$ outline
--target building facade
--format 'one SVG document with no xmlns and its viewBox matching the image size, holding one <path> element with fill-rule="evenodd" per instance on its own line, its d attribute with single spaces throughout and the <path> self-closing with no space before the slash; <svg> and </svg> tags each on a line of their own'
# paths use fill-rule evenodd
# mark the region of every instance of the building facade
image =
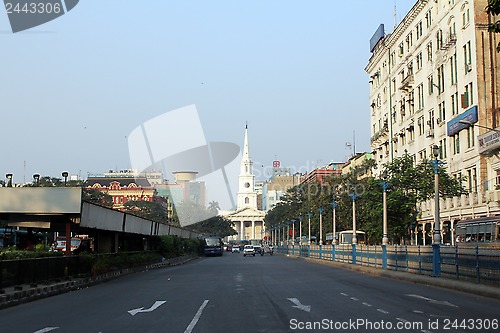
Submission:
<svg viewBox="0 0 500 333">
<path fill-rule="evenodd" d="M 498 202 L 500 197 L 495 188 L 500 184 L 500 160 L 493 154 L 500 148 L 492 144 L 486 149 L 484 141 L 491 139 L 493 129 L 499 125 L 498 100 L 498 54 L 496 50 L 497 39 L 495 35 L 487 31 L 487 23 L 494 20 L 484 11 L 488 0 L 418 0 L 391 34 L 386 34 L 382 24 L 370 40 L 371 57 L 365 69 L 369 75 L 370 97 L 371 149 L 380 173 L 383 164 L 408 153 L 418 163 L 433 159 L 432 147 L 436 144 L 439 148 L 439 158 L 450 175 L 467 177 L 466 188 L 471 193 L 458 198 L 441 199 L 440 217 L 444 243 L 454 243 L 455 224 L 461 220 L 491 216 L 500 214 Z M 433 230 L 434 204 L 430 201 L 419 204 L 419 229 L 416 235 L 419 244 L 430 244 Z"/>
</svg>

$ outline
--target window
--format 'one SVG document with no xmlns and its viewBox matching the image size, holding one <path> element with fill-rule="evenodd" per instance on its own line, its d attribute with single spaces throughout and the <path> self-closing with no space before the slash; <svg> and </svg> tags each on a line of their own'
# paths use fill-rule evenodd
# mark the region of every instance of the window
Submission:
<svg viewBox="0 0 500 333">
<path fill-rule="evenodd" d="M 456 54 L 453 54 L 450 58 L 450 74 L 451 84 L 453 85 L 457 84 L 457 58 Z"/>
<path fill-rule="evenodd" d="M 472 82 L 465 86 L 465 91 L 463 95 L 462 96 L 462 108 L 467 108 L 473 104 L 473 89 Z"/>
<path fill-rule="evenodd" d="M 403 56 L 404 54 L 404 43 L 402 43 L 404 42 L 400 43 L 399 48 L 399 56 Z"/>
<path fill-rule="evenodd" d="M 438 107 L 439 117 L 441 120 L 442 121 L 446 120 L 446 116 L 445 101 L 443 101 L 437 105 L 439 106 Z"/>
<path fill-rule="evenodd" d="M 408 100 L 408 108 L 409 114 L 410 116 L 414 114 L 414 91 L 412 91 L 409 93 Z"/>
<path fill-rule="evenodd" d="M 429 75 L 431 76 L 428 76 L 428 81 L 427 79 L 428 87 L 428 93 L 429 95 L 433 94 L 434 88 L 434 86 L 433 75 Z"/>
<path fill-rule="evenodd" d="M 396 80 L 394 77 L 392 80 L 392 93 L 393 95 L 396 91 Z"/>
<path fill-rule="evenodd" d="M 418 110 L 420 110 L 424 108 L 424 89 L 423 84 L 421 84 L 417 87 L 418 101 Z"/>
<path fill-rule="evenodd" d="M 464 58 L 465 74 L 472 70 L 472 63 L 471 46 L 471 42 L 469 41 L 463 46 Z"/>
<path fill-rule="evenodd" d="M 500 170 L 495 170 L 496 174 L 496 184 L 494 185 L 499 186 L 500 186 Z"/>
<path fill-rule="evenodd" d="M 429 42 L 427 45 L 426 50 L 427 48 L 427 61 L 432 61 L 433 56 L 432 55 L 432 42 Z"/>
<path fill-rule="evenodd" d="M 477 193 L 477 172 L 476 168 L 472 168 L 467 170 L 467 174 L 468 188 L 469 192 L 473 193 Z"/>
<path fill-rule="evenodd" d="M 244 202 L 245 200 L 245 204 L 248 204 L 249 202 L 249 198 L 247 197 L 246 196 Z"/>
<path fill-rule="evenodd" d="M 417 70 L 420 70 L 422 67 L 423 62 L 422 57 L 422 52 L 421 52 L 417 54 L 416 58 L 416 62 Z"/>
<path fill-rule="evenodd" d="M 441 29 L 439 29 L 436 34 L 436 40 L 437 46 L 436 46 L 438 50 L 442 49 L 443 47 L 443 34 Z"/>
<path fill-rule="evenodd" d="M 395 66 L 396 62 L 395 51 L 393 51 L 390 56 L 390 62 L 392 66 Z"/>
<path fill-rule="evenodd" d="M 429 115 L 429 119 L 427 123 L 429 127 L 429 129 L 434 129 L 434 125 L 435 121 L 434 116 L 434 111 L 435 110 L 431 109 L 428 114 Z"/>
<path fill-rule="evenodd" d="M 445 159 L 447 157 L 447 153 L 446 138 L 443 139 L 439 141 L 440 150 L 440 154 L 439 158 L 441 159 Z"/>
<path fill-rule="evenodd" d="M 425 133 L 425 129 L 424 116 L 420 116 L 417 121 L 418 131 L 419 135 L 424 135 Z"/>
<path fill-rule="evenodd" d="M 420 151 L 419 150 L 418 157 L 419 161 L 425 161 L 427 159 L 426 150 L 424 149 Z"/>
<path fill-rule="evenodd" d="M 453 137 L 454 142 L 453 147 L 453 152 L 455 155 L 460 154 L 460 132 L 456 134 Z"/>
<path fill-rule="evenodd" d="M 407 50 L 411 50 L 410 49 L 413 45 L 413 35 L 411 31 L 407 36 L 406 38 Z"/>
<path fill-rule="evenodd" d="M 423 27 L 422 21 L 421 21 L 419 22 L 418 22 L 415 28 L 416 28 L 416 37 L 417 41 L 422 35 Z"/>
<path fill-rule="evenodd" d="M 432 22 L 432 14 L 430 9 L 425 15 L 426 23 L 426 27 L 429 28 L 431 26 Z"/>
<path fill-rule="evenodd" d="M 474 126 L 471 126 L 467 128 L 467 147 L 470 148 L 474 147 L 475 145 L 475 135 Z"/>
<path fill-rule="evenodd" d="M 455 115 L 459 113 L 458 108 L 458 92 L 457 92 L 451 95 L 451 103 L 452 115 Z"/>
<path fill-rule="evenodd" d="M 468 25 L 470 21 L 470 17 L 469 8 L 462 8 L 462 22 L 464 27 Z"/>
<path fill-rule="evenodd" d="M 440 95 L 443 91 L 444 92 L 445 79 L 444 74 L 444 65 L 442 65 L 438 67 L 437 71 L 438 79 L 437 77 L 438 83 L 438 92 Z"/>
</svg>

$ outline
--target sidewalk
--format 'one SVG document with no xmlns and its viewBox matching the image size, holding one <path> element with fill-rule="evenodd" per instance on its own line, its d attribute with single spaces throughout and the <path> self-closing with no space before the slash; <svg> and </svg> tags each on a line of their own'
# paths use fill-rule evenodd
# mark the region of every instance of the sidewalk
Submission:
<svg viewBox="0 0 500 333">
<path fill-rule="evenodd" d="M 197 258 L 197 256 L 185 256 L 176 258 L 167 259 L 159 263 L 150 264 L 145 266 L 124 269 L 117 271 L 101 274 L 97 276 L 90 277 L 70 278 L 63 278 L 58 282 L 40 283 L 37 285 L 31 285 L 27 284 L 18 286 L 12 286 L 3 289 L 4 293 L 0 293 L 0 309 L 32 301 L 38 299 L 85 288 L 125 275 L 133 273 L 171 266 L 181 265 Z"/>
<path fill-rule="evenodd" d="M 328 265 L 356 271 L 371 275 L 400 280 L 438 287 L 455 290 L 480 296 L 490 297 L 491 298 L 500 299 L 500 288 L 498 287 L 483 285 L 475 283 L 441 277 L 434 277 L 406 272 L 396 271 L 351 264 L 331 261 L 322 259 L 301 257 L 284 254 L 289 257 L 296 259 L 300 259 Z"/>
</svg>

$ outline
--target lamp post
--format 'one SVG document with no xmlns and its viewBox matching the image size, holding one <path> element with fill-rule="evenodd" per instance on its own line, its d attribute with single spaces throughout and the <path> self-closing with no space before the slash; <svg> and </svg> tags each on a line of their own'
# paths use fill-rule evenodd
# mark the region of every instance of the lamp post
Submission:
<svg viewBox="0 0 500 333">
<path fill-rule="evenodd" d="M 293 219 L 291 220 L 292 226 L 292 244 L 294 247 L 295 243 L 295 219 Z"/>
<path fill-rule="evenodd" d="M 64 177 L 64 185 L 66 188 L 67 182 L 67 180 L 69 173 L 65 171 L 63 172 L 62 173 L 62 177 Z"/>
<path fill-rule="evenodd" d="M 444 163 L 438 159 L 440 152 L 440 146 L 434 145 L 432 149 L 433 155 L 435 159 L 429 162 L 434 168 L 435 190 L 435 207 L 434 224 L 433 245 L 432 243 L 433 251 L 433 276 L 440 277 L 440 246 L 441 242 L 440 219 L 439 194 L 439 169 Z"/>
<path fill-rule="evenodd" d="M 303 218 L 301 214 L 299 216 L 299 246 L 302 247 L 302 218 Z"/>
<path fill-rule="evenodd" d="M 353 209 L 352 207 L 353 213 L 352 231 L 353 233 L 352 240 L 352 244 L 355 245 L 357 244 L 356 225 L 356 212 L 355 203 L 358 196 L 356 193 L 353 193 L 349 195 L 352 199 L 353 205 Z"/>
<path fill-rule="evenodd" d="M 40 175 L 38 174 L 34 174 L 33 177 L 35 185 L 36 186 L 38 187 L 39 185 Z"/>
<path fill-rule="evenodd" d="M 307 213 L 306 215 L 308 218 L 308 245 L 310 248 L 311 242 L 311 219 L 312 213 Z"/>
<path fill-rule="evenodd" d="M 500 130 L 498 129 L 492 128 L 474 123 L 471 122 L 466 120 L 459 120 L 458 123 L 471 126 L 475 126 L 486 129 L 491 131 L 500 132 Z"/>
<path fill-rule="evenodd" d="M 383 231 L 382 244 L 387 246 L 388 242 L 387 219 L 387 191 L 388 187 L 392 184 L 386 181 L 387 177 L 387 173 L 388 172 L 384 171 L 383 176 L 383 181 L 379 183 L 382 187 L 383 191 Z"/>
<path fill-rule="evenodd" d="M 322 215 L 323 211 L 324 211 L 322 207 L 321 207 L 318 209 L 319 213 L 319 220 L 320 224 L 319 228 L 321 229 L 319 229 L 320 237 L 319 244 L 320 246 L 323 245 L 322 230 Z"/>
<path fill-rule="evenodd" d="M 334 199 L 330 204 L 331 204 L 333 209 L 332 224 L 332 231 L 333 233 L 332 244 L 335 245 L 337 244 L 336 233 L 336 208 L 338 205 L 338 201 L 337 203 Z M 334 198 L 335 199 L 335 195 Z"/>
<path fill-rule="evenodd" d="M 11 187 L 14 185 L 12 184 L 13 174 L 11 173 L 7 173 L 6 176 L 7 182 L 6 187 Z"/>
</svg>

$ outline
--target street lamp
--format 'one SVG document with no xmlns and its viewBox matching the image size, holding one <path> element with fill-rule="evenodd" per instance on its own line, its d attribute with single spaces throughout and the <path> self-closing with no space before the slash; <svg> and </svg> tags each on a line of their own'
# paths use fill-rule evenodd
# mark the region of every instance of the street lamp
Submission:
<svg viewBox="0 0 500 333">
<path fill-rule="evenodd" d="M 301 213 L 299 216 L 299 246 L 302 247 L 302 218 L 303 218 Z"/>
<path fill-rule="evenodd" d="M 388 187 L 392 184 L 386 181 L 387 177 L 387 171 L 384 171 L 383 176 L 383 181 L 379 183 L 382 186 L 383 190 L 383 233 L 382 244 L 387 246 L 388 242 L 387 219 L 387 191 Z"/>
<path fill-rule="evenodd" d="M 444 163 L 438 159 L 440 152 L 440 146 L 434 145 L 432 149 L 432 152 L 435 159 L 427 163 L 432 165 L 434 169 L 435 187 L 435 205 L 434 226 L 433 245 L 432 243 L 433 251 L 433 276 L 440 276 L 440 246 L 441 242 L 440 221 L 439 193 L 439 169 Z"/>
<path fill-rule="evenodd" d="M 321 206 L 318 210 L 320 215 L 319 216 L 319 220 L 320 224 L 319 229 L 320 227 L 319 233 L 320 231 L 320 236 L 319 245 L 322 245 L 323 244 L 322 231 L 322 215 L 323 211 L 324 211 L 322 207 Z"/>
<path fill-rule="evenodd" d="M 332 243 L 334 245 L 338 244 L 337 243 L 336 234 L 336 207 L 338 206 L 338 202 L 335 201 L 335 195 L 334 198 L 333 196 L 334 200 L 330 204 L 332 205 L 333 209 L 332 229 L 333 234 Z"/>
<path fill-rule="evenodd" d="M 312 213 L 307 213 L 306 216 L 308 216 L 308 246 L 312 245 L 311 244 L 311 219 Z"/>
<path fill-rule="evenodd" d="M 472 126 L 475 126 L 486 129 L 491 131 L 500 132 L 500 130 L 477 124 L 478 123 L 473 123 L 469 121 L 465 120 L 459 120 L 458 122 L 461 124 Z"/>
<path fill-rule="evenodd" d="M 11 187 L 14 185 L 12 184 L 13 174 L 11 173 L 10 173 L 6 174 L 6 176 L 7 182 L 6 187 Z"/>
<path fill-rule="evenodd" d="M 62 172 L 62 177 L 64 177 L 64 185 L 66 188 L 67 180 L 69 173 L 67 171 L 63 171 L 65 172 Z"/>
<path fill-rule="evenodd" d="M 38 174 L 34 174 L 33 177 L 35 184 L 35 186 L 39 186 L 40 175 Z"/>
<path fill-rule="evenodd" d="M 353 234 L 352 239 L 352 243 L 353 245 L 357 244 L 356 225 L 356 214 L 355 203 L 358 196 L 356 193 L 353 193 L 349 195 L 352 199 L 353 205 L 353 216 L 352 229 Z"/>
<path fill-rule="evenodd" d="M 292 224 L 292 244 L 294 247 L 295 243 L 295 219 L 293 219 L 291 220 Z"/>
</svg>

